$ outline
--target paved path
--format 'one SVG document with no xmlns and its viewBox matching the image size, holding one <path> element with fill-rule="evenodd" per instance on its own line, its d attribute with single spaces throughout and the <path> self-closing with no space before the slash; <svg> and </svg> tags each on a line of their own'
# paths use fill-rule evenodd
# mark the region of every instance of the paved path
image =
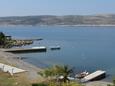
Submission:
<svg viewBox="0 0 115 86">
<path fill-rule="evenodd" d="M 7 72 L 11 74 L 12 75 L 16 73 L 26 72 L 26 70 L 21 69 L 11 66 L 4 64 L 0 63 L 0 68 L 3 72 Z"/>
<path fill-rule="evenodd" d="M 110 82 L 98 81 L 93 81 L 95 82 L 90 82 L 85 84 L 85 86 L 107 86 L 108 84 L 112 84 Z"/>
</svg>

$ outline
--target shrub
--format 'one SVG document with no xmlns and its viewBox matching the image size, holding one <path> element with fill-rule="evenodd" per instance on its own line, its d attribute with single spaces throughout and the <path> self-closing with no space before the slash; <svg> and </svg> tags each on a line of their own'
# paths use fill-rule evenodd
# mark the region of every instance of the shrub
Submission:
<svg viewBox="0 0 115 86">
<path fill-rule="evenodd" d="M 42 83 L 36 83 L 32 84 L 32 86 L 48 86 L 46 84 Z"/>
</svg>

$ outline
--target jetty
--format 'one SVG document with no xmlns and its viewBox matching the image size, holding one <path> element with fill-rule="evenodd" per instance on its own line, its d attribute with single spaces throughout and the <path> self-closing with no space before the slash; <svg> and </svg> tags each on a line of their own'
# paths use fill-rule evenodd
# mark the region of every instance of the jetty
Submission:
<svg viewBox="0 0 115 86">
<path fill-rule="evenodd" d="M 46 52 L 47 48 L 44 46 L 41 46 L 39 47 L 26 48 L 16 48 L 4 49 L 0 49 L 1 51 L 8 52 L 16 53 L 20 53 L 33 52 Z"/>
<path fill-rule="evenodd" d="M 106 77 L 106 71 L 98 70 L 88 75 L 81 79 L 81 82 L 85 82 L 97 80 L 100 80 Z"/>
<path fill-rule="evenodd" d="M 26 72 L 26 70 L 25 70 L 11 66 L 1 63 L 0 64 L 0 71 L 7 72 L 11 75 L 13 76 L 13 74 L 22 73 L 22 72 Z"/>
<path fill-rule="evenodd" d="M 20 40 L 31 41 L 39 41 L 44 39 L 42 38 L 23 38 L 19 39 L 12 39 L 15 40 Z"/>
</svg>

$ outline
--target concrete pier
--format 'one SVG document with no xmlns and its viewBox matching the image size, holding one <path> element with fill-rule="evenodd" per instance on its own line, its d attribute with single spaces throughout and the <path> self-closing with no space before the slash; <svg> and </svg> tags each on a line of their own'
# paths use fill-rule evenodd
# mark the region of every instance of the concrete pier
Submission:
<svg viewBox="0 0 115 86">
<path fill-rule="evenodd" d="M 29 48 L 16 48 L 4 49 L 0 49 L 1 51 L 8 52 L 16 53 L 20 53 L 33 52 L 46 52 L 47 48 L 43 46 L 39 47 L 35 47 Z"/>
<path fill-rule="evenodd" d="M 106 71 L 98 70 L 88 75 L 82 79 L 81 78 L 81 82 L 86 82 L 91 81 L 100 80 L 106 77 Z"/>
</svg>

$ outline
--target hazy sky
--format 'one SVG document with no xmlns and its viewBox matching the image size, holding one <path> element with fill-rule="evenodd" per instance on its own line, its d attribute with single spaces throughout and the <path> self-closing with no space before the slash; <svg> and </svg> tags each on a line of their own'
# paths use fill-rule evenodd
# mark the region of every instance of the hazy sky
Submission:
<svg viewBox="0 0 115 86">
<path fill-rule="evenodd" d="M 80 15 L 96 14 L 110 14 L 115 13 L 115 0 L 0 0 L 0 16 L 15 16 L 32 15 L 78 15 L 82 14 Z"/>
</svg>

